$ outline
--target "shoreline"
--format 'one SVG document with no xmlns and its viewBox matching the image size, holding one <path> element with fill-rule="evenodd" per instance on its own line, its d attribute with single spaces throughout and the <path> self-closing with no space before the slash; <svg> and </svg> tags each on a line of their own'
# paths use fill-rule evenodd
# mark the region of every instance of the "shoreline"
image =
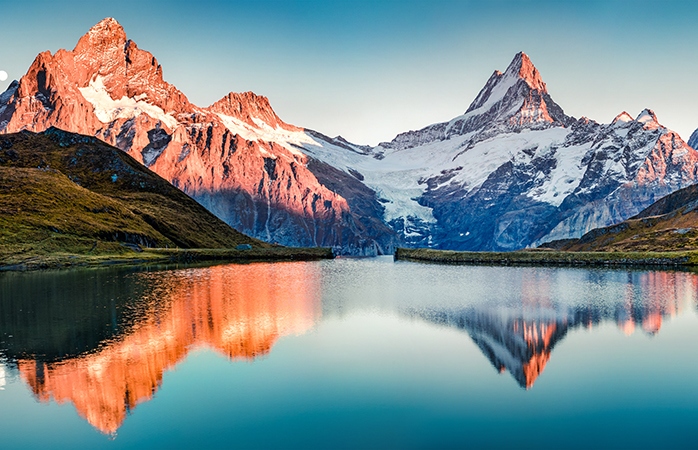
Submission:
<svg viewBox="0 0 698 450">
<path fill-rule="evenodd" d="M 573 252 L 546 250 L 522 250 L 510 252 L 482 252 L 418 249 L 396 248 L 394 255 L 395 260 L 416 261 L 452 264 L 509 265 L 556 266 L 638 266 L 685 267 L 698 266 L 698 252 L 692 251 L 674 252 Z"/>
<path fill-rule="evenodd" d="M 30 256 L 26 260 L 11 264 L 0 263 L 0 272 L 15 271 L 28 271 L 54 269 L 124 265 L 136 265 L 158 263 L 185 263 L 218 261 L 222 263 L 227 262 L 236 262 L 240 263 L 257 262 L 306 261 L 325 259 L 331 259 L 335 257 L 332 249 L 327 247 L 276 247 L 272 248 L 234 249 L 143 249 L 142 252 L 116 255 L 92 255 L 61 253 L 59 254 Z"/>
</svg>

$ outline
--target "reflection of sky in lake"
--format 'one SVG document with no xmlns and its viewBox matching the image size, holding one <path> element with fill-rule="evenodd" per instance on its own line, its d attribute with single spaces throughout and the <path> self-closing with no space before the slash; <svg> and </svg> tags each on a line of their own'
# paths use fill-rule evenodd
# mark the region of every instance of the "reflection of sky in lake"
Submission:
<svg viewBox="0 0 698 450">
<path fill-rule="evenodd" d="M 460 434 L 468 432 L 470 444 L 482 446 L 499 427 L 521 432 L 543 423 L 553 442 L 582 425 L 598 431 L 600 443 L 681 444 L 686 434 L 678 431 L 669 442 L 647 427 L 671 423 L 675 427 L 696 419 L 698 361 L 690 344 L 698 336 L 696 312 L 697 277 L 694 273 L 433 265 L 393 262 L 391 258 L 347 259 L 322 262 L 217 266 L 165 272 L 105 271 L 50 274 L 18 274 L 0 279 L 0 346 L 9 372 L 0 403 L 0 428 L 6 444 L 64 442 L 91 448 L 107 444 L 84 424 L 118 437 L 110 446 L 143 448 L 199 445 L 218 446 L 231 439 L 241 447 L 325 447 L 344 437 L 337 447 L 412 447 L 457 445 Z M 603 421 L 611 420 L 634 433 L 628 441 Z M 26 434 L 37 416 L 42 418 L 42 431 Z M 518 442 L 513 436 L 500 438 L 497 445 Z"/>
</svg>

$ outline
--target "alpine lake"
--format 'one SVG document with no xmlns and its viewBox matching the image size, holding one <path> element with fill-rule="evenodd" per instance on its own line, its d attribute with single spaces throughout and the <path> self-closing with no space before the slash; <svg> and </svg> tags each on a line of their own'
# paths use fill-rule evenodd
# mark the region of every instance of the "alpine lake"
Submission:
<svg viewBox="0 0 698 450">
<path fill-rule="evenodd" d="M 503 448 L 532 449 L 573 448 L 698 448 L 698 272 L 677 270 L 443 265 L 396 261 L 391 256 L 298 262 L 84 269 L 0 274 L 0 448 L 161 449 L 226 448 L 322 448 Z"/>
</svg>

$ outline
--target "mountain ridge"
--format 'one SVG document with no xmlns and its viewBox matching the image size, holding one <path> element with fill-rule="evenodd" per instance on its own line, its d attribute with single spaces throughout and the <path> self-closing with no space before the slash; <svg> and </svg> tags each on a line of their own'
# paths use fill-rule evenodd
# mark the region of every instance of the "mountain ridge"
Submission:
<svg viewBox="0 0 698 450">
<path fill-rule="evenodd" d="M 662 126 L 653 111 L 646 109 L 634 118 L 625 112 L 618 115 L 611 124 L 603 125 L 584 117 L 577 119 L 567 116 L 550 97 L 537 69 L 530 82 L 518 76 L 530 59 L 520 52 L 504 73 L 496 70 L 463 116 L 398 135 L 393 141 L 376 146 L 371 153 L 380 159 L 380 164 L 354 159 L 351 165 L 333 155 L 320 155 L 336 165 L 358 170 L 381 197 L 392 201 L 386 205 L 386 221 L 400 233 L 407 245 L 456 250 L 515 250 L 551 240 L 578 237 L 591 229 L 620 222 L 634 215 L 662 196 L 696 181 L 698 154 L 674 132 Z M 397 191 L 408 189 L 409 196 Z M 516 118 L 532 118 L 527 122 Z"/>
<path fill-rule="evenodd" d="M 593 228 L 607 226 L 631 217 L 663 196 L 697 181 L 698 153 L 673 132 L 662 126 L 649 108 L 633 118 L 623 111 L 610 125 L 568 116 L 550 95 L 540 73 L 525 53 L 518 52 L 504 72 L 495 71 L 462 116 L 397 135 L 393 140 L 374 147 L 362 146 L 283 122 L 273 110 L 267 98 L 253 93 L 230 93 L 205 109 L 191 104 L 182 93 L 162 80 L 162 69 L 153 56 L 130 41 L 117 21 L 106 18 L 79 40 L 74 51 L 43 52 L 18 84 L 0 96 L 0 132 L 56 126 L 96 136 L 122 149 L 191 196 L 232 227 L 258 238 L 294 246 L 333 246 L 339 254 L 389 254 L 396 245 L 468 250 L 514 250 L 552 240 L 579 237 Z"/>
<path fill-rule="evenodd" d="M 364 217 L 352 211 L 347 200 L 324 186 L 307 167 L 308 159 L 298 148 L 304 142 L 316 142 L 303 129 L 286 124 L 274 112 L 266 98 L 252 93 L 229 94 L 207 108 L 200 108 L 190 103 L 184 94 L 163 80 L 162 69 L 153 55 L 139 48 L 130 40 L 116 20 L 107 17 L 79 39 L 74 51 L 42 52 L 15 88 L 3 94 L 4 104 L 0 106 L 0 133 L 9 133 L 21 130 L 42 131 L 53 126 L 69 131 L 95 136 L 122 149 L 194 198 L 231 226 L 251 236 L 292 246 L 333 246 L 341 253 L 390 253 L 397 236 L 379 220 Z M 380 214 L 380 203 L 372 208 Z"/>
</svg>

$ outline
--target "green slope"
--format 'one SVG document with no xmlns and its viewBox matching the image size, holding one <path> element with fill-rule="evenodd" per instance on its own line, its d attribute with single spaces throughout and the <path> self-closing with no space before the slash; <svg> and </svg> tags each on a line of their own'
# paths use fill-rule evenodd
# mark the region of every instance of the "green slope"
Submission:
<svg viewBox="0 0 698 450">
<path fill-rule="evenodd" d="M 698 185 L 693 185 L 675 192 L 664 197 L 651 205 L 636 216 L 616 225 L 593 230 L 576 240 L 572 240 L 551 245 L 562 250 L 574 251 L 657 252 L 698 250 Z"/>
<path fill-rule="evenodd" d="M 241 244 L 248 244 L 253 248 L 268 248 L 273 246 L 249 237 L 233 229 L 185 194 L 123 152 L 94 138 L 69 133 L 54 128 L 38 134 L 24 132 L 0 136 L 0 264 L 16 264 L 32 257 L 62 253 L 85 255 L 131 254 L 136 247 L 201 248 L 234 248 Z"/>
</svg>

